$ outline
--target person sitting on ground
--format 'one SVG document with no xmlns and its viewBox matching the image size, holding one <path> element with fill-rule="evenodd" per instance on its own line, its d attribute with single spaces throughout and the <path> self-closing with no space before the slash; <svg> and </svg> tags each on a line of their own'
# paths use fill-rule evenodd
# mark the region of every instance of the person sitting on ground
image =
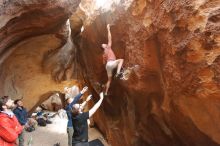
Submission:
<svg viewBox="0 0 220 146">
<path fill-rule="evenodd" d="M 27 125 L 26 123 L 25 129 L 27 132 L 31 132 L 35 130 L 36 129 L 38 124 L 36 120 L 34 118 L 30 117 L 29 119 L 28 117 Z"/>
<path fill-rule="evenodd" d="M 116 57 L 111 47 L 112 47 L 112 39 L 110 30 L 110 26 L 108 23 L 107 27 L 108 35 L 108 44 L 102 44 L 102 48 L 104 49 L 103 60 L 103 65 L 104 63 L 106 68 L 108 79 L 108 80 L 105 86 L 105 93 L 103 94 L 107 95 L 112 79 L 113 70 L 116 68 L 117 68 L 117 71 L 115 77 L 119 77 L 121 76 L 120 72 L 123 64 L 124 59 L 117 59 L 116 61 Z"/>
<path fill-rule="evenodd" d="M 19 134 L 21 133 L 23 128 L 19 123 L 16 117 L 12 111 L 11 109 L 12 109 L 14 105 L 13 100 L 12 100 L 7 96 L 5 96 L 0 98 L 0 146 L 15 146 L 16 144 L 16 139 L 17 139 Z"/>
<path fill-rule="evenodd" d="M 37 120 L 39 126 L 47 126 L 45 125 L 50 124 L 53 122 L 51 121 L 50 121 L 48 116 L 46 115 L 48 114 L 45 114 L 42 107 L 38 107 L 37 110 L 36 120 Z"/>
<path fill-rule="evenodd" d="M 72 117 L 72 113 L 71 113 L 73 105 L 77 103 L 82 96 L 88 89 L 88 87 L 84 87 L 80 93 L 73 98 L 74 97 L 71 97 L 72 94 L 70 93 L 71 91 L 72 90 L 66 87 L 64 88 L 65 94 L 65 99 L 67 103 L 67 104 L 65 108 L 67 114 L 68 120 L 67 126 L 68 140 L 68 146 L 72 146 L 72 141 L 73 131 L 74 133 L 73 128 Z"/>
<path fill-rule="evenodd" d="M 72 112 L 72 119 L 74 131 L 73 137 L 72 146 L 89 146 L 88 139 L 88 126 L 87 121 L 97 110 L 100 106 L 104 98 L 103 92 L 101 93 L 100 94 L 100 98 L 98 102 L 87 112 L 82 112 L 82 108 L 80 108 L 79 104 L 75 104 L 73 107 Z"/>
</svg>

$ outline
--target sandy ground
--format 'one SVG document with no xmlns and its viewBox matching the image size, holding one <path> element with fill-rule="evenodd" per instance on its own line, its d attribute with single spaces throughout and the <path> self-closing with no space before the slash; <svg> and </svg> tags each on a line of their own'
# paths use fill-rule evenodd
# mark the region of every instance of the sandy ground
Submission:
<svg viewBox="0 0 220 146">
<path fill-rule="evenodd" d="M 25 132 L 25 146 L 53 146 L 54 144 L 59 142 L 61 146 L 67 146 L 67 136 L 66 129 L 67 119 L 62 119 L 58 116 L 54 117 L 56 118 L 50 119 L 54 122 L 51 124 L 49 124 L 45 127 L 36 127 L 38 128 L 34 131 L 30 133 L 29 132 Z M 89 141 L 97 138 L 101 140 L 105 146 L 109 146 L 108 145 L 101 134 L 94 128 L 90 128 L 89 131 Z M 31 145 L 28 145 L 28 143 L 31 143 Z"/>
</svg>

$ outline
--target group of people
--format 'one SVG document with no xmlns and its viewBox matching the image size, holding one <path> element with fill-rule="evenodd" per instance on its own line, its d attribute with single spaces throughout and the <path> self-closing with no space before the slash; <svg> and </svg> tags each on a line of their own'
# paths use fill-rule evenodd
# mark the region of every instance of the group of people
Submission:
<svg viewBox="0 0 220 146">
<path fill-rule="evenodd" d="M 83 112 L 84 109 L 87 103 L 91 100 L 92 96 L 93 95 L 89 95 L 86 99 L 85 101 L 80 104 L 78 104 L 78 102 L 83 95 L 88 89 L 88 87 L 84 87 L 80 92 L 79 94 L 74 97 L 68 96 L 67 95 L 66 98 L 67 104 L 65 108 L 67 114 L 68 120 L 67 126 L 68 140 L 68 146 L 89 146 L 88 141 L 88 126 L 87 121 L 97 110 L 100 106 L 103 100 L 104 96 L 103 92 L 100 93 L 100 98 L 98 102 L 87 112 Z M 71 88 L 69 88 L 69 91 L 67 89 L 66 94 L 68 95 L 68 92 L 70 92 Z"/>
<path fill-rule="evenodd" d="M 117 69 L 116 71 L 115 78 L 120 78 L 122 77 L 122 73 L 121 71 L 124 60 L 122 59 L 116 59 L 115 53 L 113 52 L 112 47 L 112 38 L 110 29 L 110 25 L 108 23 L 107 27 L 108 37 L 108 44 L 103 44 L 101 45 L 104 50 L 103 57 L 103 63 L 105 66 L 107 72 L 108 80 L 106 84 L 105 85 L 105 91 L 100 93 L 100 98 L 98 102 L 87 112 L 83 112 L 83 110 L 86 104 L 91 98 L 93 96 L 89 95 L 87 98 L 82 104 L 77 104 L 78 101 L 83 94 L 87 91 L 87 87 L 84 87 L 82 91 L 73 99 L 71 98 L 67 98 L 67 102 L 68 104 L 65 109 L 67 113 L 68 117 L 68 124 L 67 128 L 68 136 L 68 145 L 71 146 L 89 146 L 88 141 L 88 126 L 87 121 L 97 110 L 100 106 L 104 98 L 104 96 L 107 96 L 110 85 L 112 81 L 113 72 L 116 68 Z"/>
<path fill-rule="evenodd" d="M 28 114 L 26 110 L 23 106 L 23 104 L 21 100 L 16 100 L 14 101 L 7 96 L 4 96 L 0 98 L 0 146 L 16 146 L 14 145 L 24 146 L 24 132 L 25 128 L 29 127 L 28 120 Z M 87 121 L 96 111 L 100 106 L 102 102 L 104 97 L 104 93 L 100 93 L 100 98 L 98 102 L 87 112 L 83 112 L 85 106 L 90 99 L 91 101 L 92 95 L 89 95 L 83 103 L 79 104 L 78 103 L 78 102 L 83 95 L 88 89 L 88 87 L 84 87 L 77 96 L 73 97 L 67 96 L 66 99 L 67 104 L 65 108 L 68 119 L 67 127 L 68 139 L 68 145 L 71 146 L 88 146 L 88 126 Z M 16 143 L 17 139 L 18 139 L 19 144 Z"/>
<path fill-rule="evenodd" d="M 117 71 L 115 77 L 117 78 L 121 76 L 121 70 L 123 62 L 123 59 L 117 59 L 112 49 L 111 50 L 112 44 L 112 39 L 110 30 L 110 26 L 108 23 L 107 27 L 108 35 L 108 44 L 103 44 L 101 45 L 104 50 L 103 57 L 103 62 L 106 68 L 108 79 L 107 83 L 105 85 L 104 93 L 102 92 L 99 94 L 100 98 L 96 104 L 87 112 L 83 112 L 84 108 L 87 103 L 92 97 L 90 94 L 82 104 L 78 104 L 78 102 L 83 95 L 88 89 L 88 87 L 84 87 L 79 94 L 73 97 L 69 93 L 70 88 L 65 88 L 65 99 L 67 104 L 65 108 L 68 119 L 67 127 L 68 139 L 68 146 L 89 146 L 88 139 L 88 126 L 87 121 L 97 110 L 100 106 L 104 98 L 104 96 L 108 95 L 108 91 L 111 83 L 113 74 L 113 70 L 117 68 Z M 22 100 L 18 100 L 12 101 L 8 96 L 4 96 L 0 98 L 0 146 L 16 146 L 16 139 L 19 139 L 19 146 L 24 146 L 24 129 L 30 126 L 28 120 L 28 114 L 26 110 L 23 106 Z M 16 105 L 16 108 L 13 106 Z"/>
<path fill-rule="evenodd" d="M 27 110 L 23 107 L 23 103 L 21 99 L 18 99 L 14 101 L 12 100 L 7 96 L 4 96 L 0 98 L 0 146 L 14 146 L 17 138 L 18 138 L 19 146 L 24 146 L 24 130 L 28 131 L 29 132 L 34 131 L 37 124 L 35 120 L 31 118 L 28 118 L 28 114 Z"/>
</svg>

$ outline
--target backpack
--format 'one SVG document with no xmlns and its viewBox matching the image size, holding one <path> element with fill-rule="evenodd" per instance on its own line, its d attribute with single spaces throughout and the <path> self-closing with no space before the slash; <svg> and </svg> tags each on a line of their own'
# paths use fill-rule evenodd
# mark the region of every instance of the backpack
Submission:
<svg viewBox="0 0 220 146">
<path fill-rule="evenodd" d="M 41 118 L 37 119 L 37 121 L 39 126 L 44 126 L 45 128 L 46 124 L 46 120 L 42 119 L 44 118 Z"/>
<path fill-rule="evenodd" d="M 24 129 L 28 132 L 31 132 L 35 130 L 36 129 L 32 126 L 28 127 Z"/>
</svg>

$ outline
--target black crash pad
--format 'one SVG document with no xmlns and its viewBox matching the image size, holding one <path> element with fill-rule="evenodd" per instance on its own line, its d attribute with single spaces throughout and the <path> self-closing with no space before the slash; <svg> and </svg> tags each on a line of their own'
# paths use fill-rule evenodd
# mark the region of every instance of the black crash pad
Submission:
<svg viewBox="0 0 220 146">
<path fill-rule="evenodd" d="M 93 140 L 89 142 L 89 146 L 104 146 L 104 144 L 98 139 L 94 139 L 96 140 Z"/>
</svg>

